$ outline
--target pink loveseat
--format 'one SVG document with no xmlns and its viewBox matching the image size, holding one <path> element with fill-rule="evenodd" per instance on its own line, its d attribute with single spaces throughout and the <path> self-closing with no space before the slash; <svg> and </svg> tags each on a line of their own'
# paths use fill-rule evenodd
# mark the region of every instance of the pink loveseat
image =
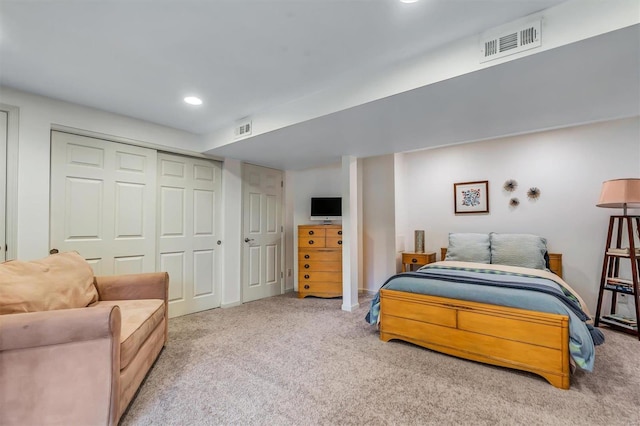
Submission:
<svg viewBox="0 0 640 426">
<path fill-rule="evenodd" d="M 77 425 L 116 425 L 130 403 L 142 381 L 167 342 L 167 313 L 168 277 L 167 273 L 154 273 L 100 277 L 95 277 L 88 263 L 76 253 L 59 253 L 34 262 L 13 261 L 0 264 L 0 425 L 35 425 L 54 424 Z"/>
</svg>

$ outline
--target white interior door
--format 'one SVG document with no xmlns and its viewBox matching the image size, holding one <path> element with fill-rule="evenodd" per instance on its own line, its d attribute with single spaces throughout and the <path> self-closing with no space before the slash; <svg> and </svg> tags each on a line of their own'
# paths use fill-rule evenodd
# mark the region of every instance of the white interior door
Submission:
<svg viewBox="0 0 640 426">
<path fill-rule="evenodd" d="M 250 301 L 281 294 L 282 270 L 281 252 L 282 222 L 282 171 L 247 164 L 243 164 L 243 236 L 244 240 L 243 257 L 243 302 Z"/>
<path fill-rule="evenodd" d="M 87 137 L 53 131 L 52 135 L 51 160 L 50 240 L 51 248 L 61 251 L 76 251 L 91 263 L 96 275 L 107 275 L 155 271 L 156 209 L 156 174 L 157 154 L 154 150 Z"/>
<path fill-rule="evenodd" d="M 169 299 L 169 315 L 172 317 L 214 308 L 220 306 L 221 269 L 220 254 L 221 180 L 221 165 L 217 162 L 163 153 L 158 153 L 158 269 L 169 273 L 170 278 Z"/>
<path fill-rule="evenodd" d="M 6 156 L 7 148 L 8 115 L 5 111 L 0 111 L 0 262 L 4 262 L 6 259 L 6 192 L 7 179 L 7 160 Z"/>
</svg>

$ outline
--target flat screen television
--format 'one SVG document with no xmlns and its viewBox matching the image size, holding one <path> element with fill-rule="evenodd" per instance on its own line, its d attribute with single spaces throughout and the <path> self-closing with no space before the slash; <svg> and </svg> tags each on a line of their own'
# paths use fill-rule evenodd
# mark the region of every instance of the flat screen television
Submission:
<svg viewBox="0 0 640 426">
<path fill-rule="evenodd" d="M 340 197 L 311 197 L 311 211 L 310 220 L 317 220 L 328 221 L 341 219 L 342 215 L 342 203 Z"/>
</svg>

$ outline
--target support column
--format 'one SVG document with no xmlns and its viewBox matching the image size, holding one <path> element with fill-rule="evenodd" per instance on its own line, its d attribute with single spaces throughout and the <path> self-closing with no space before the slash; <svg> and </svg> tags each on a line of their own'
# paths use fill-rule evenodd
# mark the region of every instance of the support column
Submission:
<svg viewBox="0 0 640 426">
<path fill-rule="evenodd" d="M 222 224 L 223 222 L 222 254 L 223 258 L 222 265 L 221 304 L 222 308 L 232 307 L 241 305 L 242 269 L 241 270 L 242 245 L 242 162 L 232 159 L 225 159 L 222 172 L 223 212 Z"/>
<path fill-rule="evenodd" d="M 353 156 L 342 156 L 342 214 L 343 248 L 342 258 L 343 270 L 343 299 L 342 310 L 351 312 L 359 307 L 358 298 L 358 290 L 360 278 L 359 257 L 360 241 L 359 224 L 358 195 L 358 167 L 357 158 Z"/>
</svg>

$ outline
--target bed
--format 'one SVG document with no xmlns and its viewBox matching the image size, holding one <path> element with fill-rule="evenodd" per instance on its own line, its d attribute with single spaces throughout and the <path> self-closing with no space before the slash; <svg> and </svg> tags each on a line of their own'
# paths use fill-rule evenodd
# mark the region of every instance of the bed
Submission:
<svg viewBox="0 0 640 426">
<path fill-rule="evenodd" d="M 426 265 L 415 272 L 401 273 L 390 278 L 372 300 L 367 320 L 371 324 L 379 323 L 380 339 L 384 341 L 395 339 L 406 341 L 423 347 L 465 359 L 532 372 L 543 377 L 556 388 L 568 389 L 570 385 L 570 372 L 572 363 L 588 371 L 592 369 L 595 356 L 594 344 L 603 342 L 602 334 L 589 324 L 590 316 L 582 300 L 562 279 L 562 258 L 560 254 L 547 254 L 545 239 L 527 234 L 492 234 L 450 234 L 448 252 L 444 248 L 442 254 L 443 261 Z"/>
</svg>

